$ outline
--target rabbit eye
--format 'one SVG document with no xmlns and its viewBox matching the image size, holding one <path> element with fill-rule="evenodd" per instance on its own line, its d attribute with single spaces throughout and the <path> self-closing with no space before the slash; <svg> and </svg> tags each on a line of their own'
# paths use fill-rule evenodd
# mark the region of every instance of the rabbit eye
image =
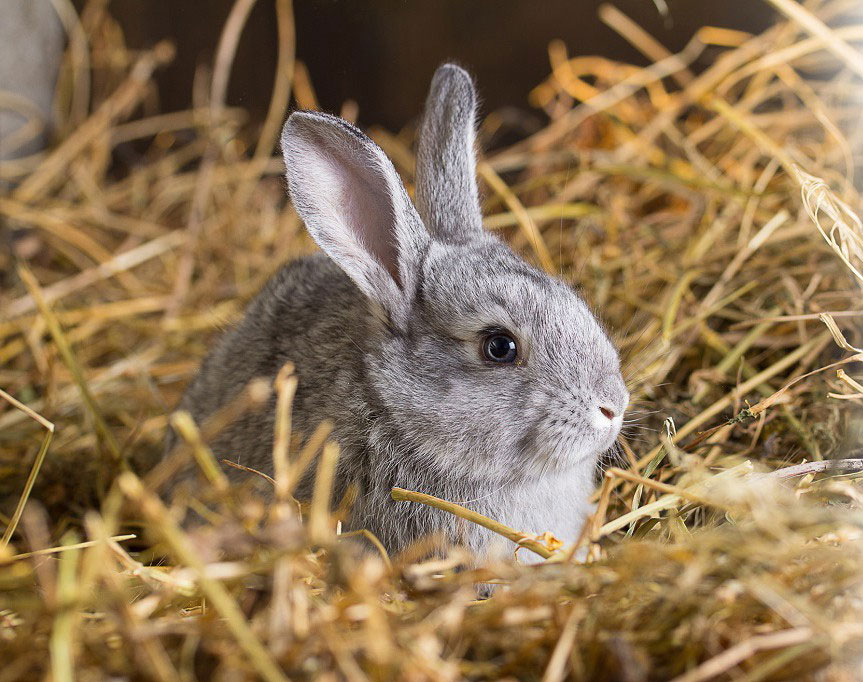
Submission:
<svg viewBox="0 0 863 682">
<path fill-rule="evenodd" d="M 508 334 L 500 332 L 494 332 L 486 335 L 483 340 L 481 347 L 484 358 L 489 361 L 497 363 L 514 363 L 518 355 L 518 351 L 516 341 Z"/>
</svg>

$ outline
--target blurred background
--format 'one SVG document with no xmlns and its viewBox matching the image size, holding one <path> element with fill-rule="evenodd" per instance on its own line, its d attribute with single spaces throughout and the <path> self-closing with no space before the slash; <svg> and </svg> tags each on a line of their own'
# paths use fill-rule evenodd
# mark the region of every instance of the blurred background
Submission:
<svg viewBox="0 0 863 682">
<path fill-rule="evenodd" d="M 305 63 L 322 109 L 338 112 L 346 100 L 357 102 L 360 124 L 378 124 L 395 131 L 417 116 L 435 66 L 446 60 L 456 60 L 472 72 L 480 85 L 485 113 L 507 106 L 528 109 L 527 93 L 549 73 L 548 44 L 555 39 L 563 40 L 572 55 L 601 54 L 608 58 L 646 65 L 650 61 L 600 20 L 597 10 L 603 4 L 594 0 L 545 0 L 536 3 L 519 0 L 445 0 L 431 3 L 414 1 L 304 0 L 294 4 L 297 59 Z M 149 47 L 158 39 L 170 38 L 177 47 L 177 58 L 157 75 L 164 110 L 177 110 L 189 107 L 196 68 L 212 63 L 213 52 L 234 0 L 154 2 L 143 3 L 138 0 L 114 0 L 111 10 L 122 26 L 130 47 Z M 701 25 L 715 25 L 757 33 L 763 31 L 777 16 L 767 2 L 698 2 L 688 0 L 624 0 L 614 5 L 676 53 Z M 272 0 L 259 0 L 252 9 L 235 57 L 227 103 L 247 108 L 254 119 L 262 120 L 266 113 L 276 64 L 277 31 Z"/>
<path fill-rule="evenodd" d="M 480 83 L 483 116 L 495 110 L 504 120 L 503 132 L 494 139 L 495 146 L 514 141 L 541 128 L 548 120 L 544 112 L 529 102 L 529 92 L 549 74 L 549 46 L 569 56 L 596 55 L 642 67 L 651 61 L 601 19 L 602 3 L 589 0 L 547 0 L 539 4 L 521 1 L 365 2 L 357 0 L 305 0 L 293 8 L 297 93 L 307 93 L 297 104 L 341 113 L 365 126 L 372 124 L 396 131 L 417 120 L 430 74 L 440 62 L 453 59 L 469 69 Z M 147 109 L 169 113 L 204 104 L 219 38 L 235 4 L 233 0 L 160 2 L 59 0 L 0 0 L 4 20 L 0 29 L 0 90 L 11 91 L 34 103 L 49 120 L 52 98 L 44 83 L 55 78 L 68 33 L 83 18 L 85 33 L 91 18 L 109 12 L 130 51 L 144 50 L 165 39 L 175 47 L 176 57 L 155 72 Z M 224 104 L 244 109 L 246 132 L 254 136 L 268 113 L 279 52 L 278 20 L 274 0 L 237 3 L 236 17 L 242 19 Z M 709 24 L 759 34 L 777 17 L 768 2 L 697 3 L 685 0 L 623 0 L 614 6 L 673 53 L 682 49 L 699 27 Z M 6 101 L 0 109 L 1 159 L 33 152 L 39 143 L 13 150 L 7 135 L 23 122 Z M 709 47 L 690 68 L 697 73 L 714 59 L 719 50 Z"/>
</svg>

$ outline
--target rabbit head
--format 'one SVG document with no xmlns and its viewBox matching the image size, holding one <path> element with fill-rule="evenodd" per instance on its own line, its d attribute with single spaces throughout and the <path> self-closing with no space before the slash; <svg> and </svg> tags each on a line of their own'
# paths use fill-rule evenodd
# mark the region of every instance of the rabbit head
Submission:
<svg viewBox="0 0 863 682">
<path fill-rule="evenodd" d="M 617 350 L 584 301 L 568 286 L 527 264 L 495 237 L 483 231 L 475 173 L 475 131 L 476 97 L 470 76 L 458 66 L 444 65 L 437 70 L 429 93 L 418 145 L 416 207 L 411 201 L 394 168 L 380 148 L 346 121 L 322 113 L 296 112 L 287 120 L 282 137 L 290 195 L 313 238 L 367 297 L 374 320 L 375 337 L 363 359 L 375 414 L 378 440 L 401 457 L 412 458 L 415 466 L 439 476 L 494 482 L 522 480 L 577 467 L 592 473 L 597 457 L 615 442 L 629 397 L 622 379 Z"/>
</svg>

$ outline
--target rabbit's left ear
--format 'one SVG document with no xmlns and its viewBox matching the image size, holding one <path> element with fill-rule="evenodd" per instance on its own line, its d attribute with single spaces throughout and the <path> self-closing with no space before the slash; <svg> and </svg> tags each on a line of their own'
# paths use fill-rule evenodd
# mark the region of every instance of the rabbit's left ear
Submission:
<svg viewBox="0 0 863 682">
<path fill-rule="evenodd" d="M 456 243 L 469 241 L 482 231 L 482 220 L 476 178 L 475 133 L 476 95 L 472 79 L 465 70 L 453 64 L 444 64 L 437 69 L 429 90 L 423 122 L 419 134 L 416 177 L 416 198 L 417 208 L 431 234 L 441 241 Z"/>
<path fill-rule="evenodd" d="M 420 259 L 430 238 L 392 164 L 380 148 L 364 134 L 342 119 L 324 113 L 299 111 L 290 116 L 283 129 L 281 142 L 291 200 L 315 241 L 354 282 L 367 297 L 384 308 L 394 323 L 404 322 L 419 276 Z"/>
</svg>

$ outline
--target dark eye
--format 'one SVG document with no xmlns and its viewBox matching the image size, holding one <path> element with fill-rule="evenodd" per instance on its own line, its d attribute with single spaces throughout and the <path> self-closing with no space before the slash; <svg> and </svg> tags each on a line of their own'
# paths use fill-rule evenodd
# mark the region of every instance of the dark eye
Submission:
<svg viewBox="0 0 863 682">
<path fill-rule="evenodd" d="M 516 341 L 509 334 L 498 332 L 494 332 L 485 336 L 481 346 L 483 355 L 486 360 L 497 363 L 513 363 L 517 359 L 518 352 Z"/>
</svg>

